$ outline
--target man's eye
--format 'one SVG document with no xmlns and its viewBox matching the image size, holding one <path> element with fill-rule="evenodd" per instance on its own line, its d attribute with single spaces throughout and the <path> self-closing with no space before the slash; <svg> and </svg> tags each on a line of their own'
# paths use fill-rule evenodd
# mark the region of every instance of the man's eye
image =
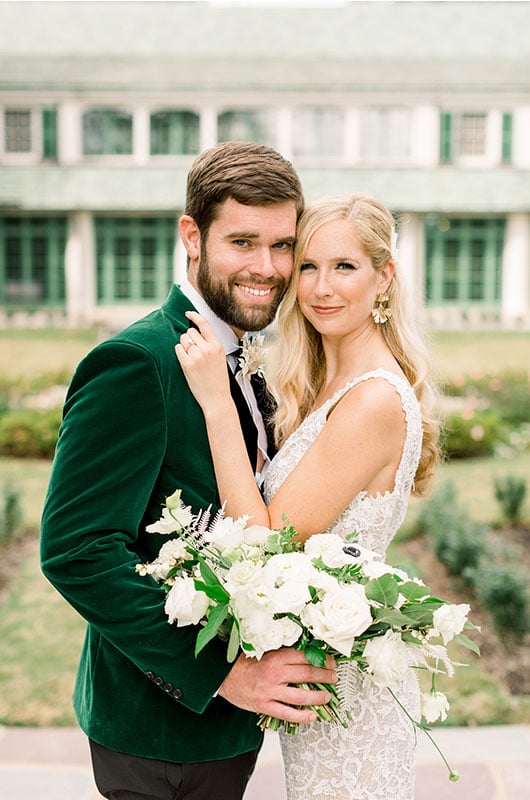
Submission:
<svg viewBox="0 0 530 800">
<path fill-rule="evenodd" d="M 249 244 L 248 240 L 241 239 L 237 239 L 232 242 L 236 247 L 243 248 L 249 245 Z"/>
<path fill-rule="evenodd" d="M 273 248 L 276 249 L 287 252 L 291 251 L 293 247 L 293 243 L 291 242 L 278 242 L 273 245 Z"/>
</svg>

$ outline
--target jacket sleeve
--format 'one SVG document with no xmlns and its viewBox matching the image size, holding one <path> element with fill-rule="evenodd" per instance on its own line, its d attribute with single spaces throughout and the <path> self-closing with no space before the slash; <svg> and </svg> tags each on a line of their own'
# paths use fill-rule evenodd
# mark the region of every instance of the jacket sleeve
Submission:
<svg viewBox="0 0 530 800">
<path fill-rule="evenodd" d="M 168 429 L 166 402 L 159 368 L 151 353 L 139 345 L 123 342 L 108 342 L 95 349 L 78 368 L 68 394 L 42 520 L 41 535 L 41 560 L 43 573 L 73 607 L 104 637 L 149 677 L 159 676 L 179 688 L 180 702 L 193 711 L 203 711 L 229 671 L 225 647 L 215 639 L 196 659 L 193 652 L 198 628 L 170 626 L 163 610 L 164 594 L 152 579 L 139 576 L 134 569 L 138 561 L 137 544 L 143 519 L 163 463 Z"/>
</svg>

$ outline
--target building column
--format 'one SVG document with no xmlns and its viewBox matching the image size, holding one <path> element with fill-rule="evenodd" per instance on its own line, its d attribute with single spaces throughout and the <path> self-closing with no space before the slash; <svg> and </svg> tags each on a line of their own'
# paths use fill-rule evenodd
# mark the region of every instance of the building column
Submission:
<svg viewBox="0 0 530 800">
<path fill-rule="evenodd" d="M 133 159 L 136 164 L 140 165 L 148 163 L 150 154 L 150 118 L 149 109 L 143 106 L 135 108 L 133 112 Z"/>
<path fill-rule="evenodd" d="M 501 312 L 503 324 L 511 328 L 523 319 L 530 320 L 530 215 L 522 213 L 509 215 L 507 222 L 505 241 L 502 262 L 502 291 Z"/>
<path fill-rule="evenodd" d="M 413 310 L 423 309 L 424 303 L 424 268 L 423 219 L 420 214 L 407 213 L 402 218 L 399 228 L 397 245 L 398 251 L 397 270 L 402 280 L 403 289 L 409 299 L 409 304 Z"/>
<path fill-rule="evenodd" d="M 69 101 L 60 104 L 58 108 L 58 129 L 57 133 L 58 145 L 58 152 L 57 157 L 59 165 L 65 165 L 76 164 L 80 162 L 82 157 L 82 113 L 80 104 Z"/>
<path fill-rule="evenodd" d="M 66 312 L 69 323 L 76 325 L 89 323 L 93 320 L 96 303 L 96 266 L 93 221 L 92 213 L 85 211 L 78 211 L 72 213 L 69 218 L 68 237 L 65 256 L 66 302 Z"/>
</svg>

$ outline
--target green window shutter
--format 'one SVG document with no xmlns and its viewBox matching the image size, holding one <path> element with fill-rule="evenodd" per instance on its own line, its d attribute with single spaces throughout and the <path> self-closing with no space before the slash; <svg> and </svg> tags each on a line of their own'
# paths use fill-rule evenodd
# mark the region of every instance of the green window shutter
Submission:
<svg viewBox="0 0 530 800">
<path fill-rule="evenodd" d="M 502 163 L 511 163 L 512 157 L 512 136 L 513 118 L 511 113 L 504 113 L 502 120 Z"/>
<path fill-rule="evenodd" d="M 42 114 L 42 151 L 44 159 L 57 159 L 57 113 L 55 109 L 43 109 Z"/>
<path fill-rule="evenodd" d="M 452 114 L 447 112 L 442 112 L 440 116 L 440 163 L 444 164 L 451 163 L 452 157 Z"/>
</svg>

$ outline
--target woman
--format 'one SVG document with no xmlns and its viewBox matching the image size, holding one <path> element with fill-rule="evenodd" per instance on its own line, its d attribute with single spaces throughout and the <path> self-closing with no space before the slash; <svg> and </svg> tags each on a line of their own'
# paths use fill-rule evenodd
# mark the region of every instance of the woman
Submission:
<svg viewBox="0 0 530 800">
<path fill-rule="evenodd" d="M 407 320 L 393 253 L 394 219 L 382 203 L 363 195 L 325 199 L 307 208 L 299 222 L 293 279 L 279 311 L 275 387 L 279 403 L 275 421 L 279 451 L 265 476 L 264 503 L 250 469 L 245 469 L 244 445 L 236 412 L 229 394 L 224 356 L 208 325 L 197 313 L 188 315 L 198 329 L 190 329 L 175 350 L 192 390 L 204 412 L 221 497 L 230 516 L 251 515 L 252 522 L 279 529 L 287 519 L 304 539 L 324 531 L 345 535 L 356 529 L 361 544 L 384 557 L 386 548 L 404 519 L 410 493 L 426 494 L 437 462 L 437 425 L 430 417 L 432 390 L 427 381 L 427 359 L 420 340 Z M 415 730 L 388 690 L 377 687 L 350 662 L 338 666 L 340 698 L 353 717 L 347 729 L 317 721 L 293 735 L 281 734 L 289 800 L 413 800 Z M 419 718 L 419 687 L 412 668 L 396 696 L 415 718 Z"/>
</svg>

